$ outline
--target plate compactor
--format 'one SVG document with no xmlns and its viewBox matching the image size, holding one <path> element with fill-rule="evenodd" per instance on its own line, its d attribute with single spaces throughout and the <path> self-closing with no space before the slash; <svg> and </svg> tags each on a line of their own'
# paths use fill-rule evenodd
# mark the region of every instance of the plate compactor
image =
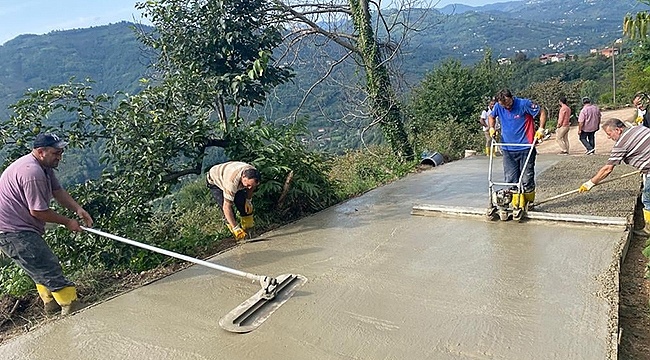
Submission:
<svg viewBox="0 0 650 360">
<path fill-rule="evenodd" d="M 493 181 L 493 166 L 495 153 L 504 146 L 528 148 L 527 156 L 525 163 L 527 168 L 536 144 L 515 144 L 499 143 L 492 141 L 489 153 L 488 180 L 489 204 L 486 213 L 487 219 L 506 221 L 510 219 L 517 221 L 522 221 L 528 210 L 530 204 L 534 199 L 534 193 L 524 193 L 523 184 L 523 179 L 525 171 L 522 171 L 517 183 L 497 182 Z"/>
<path fill-rule="evenodd" d="M 295 274 L 285 274 L 273 277 L 248 273 L 170 251 L 111 234 L 95 229 L 82 226 L 82 230 L 131 245 L 214 269 L 249 279 L 259 283 L 261 287 L 259 291 L 220 319 L 219 324 L 225 330 L 237 333 L 245 333 L 256 329 L 278 308 L 288 300 L 298 288 L 308 281 L 304 276 Z"/>
<path fill-rule="evenodd" d="M 457 216 L 487 217 L 488 221 L 500 220 L 505 221 L 512 219 L 519 222 L 523 219 L 595 225 L 616 226 L 624 227 L 628 225 L 628 220 L 624 217 L 607 217 L 588 215 L 554 213 L 539 211 L 539 205 L 577 193 L 579 189 L 569 191 L 543 200 L 534 202 L 534 193 L 524 193 L 523 184 L 523 173 L 516 183 L 495 182 L 492 175 L 495 150 L 500 150 L 502 146 L 518 146 L 529 147 L 526 160 L 526 165 L 530 162 L 535 144 L 528 145 L 499 143 L 493 141 L 490 148 L 488 179 L 489 204 L 486 212 L 485 208 L 435 204 L 415 204 L 410 214 L 424 216 L 435 216 L 439 214 Z M 637 174 L 640 171 L 634 171 L 615 178 L 607 179 L 598 184 L 603 184 Z M 536 210 L 532 209 L 535 204 Z"/>
</svg>

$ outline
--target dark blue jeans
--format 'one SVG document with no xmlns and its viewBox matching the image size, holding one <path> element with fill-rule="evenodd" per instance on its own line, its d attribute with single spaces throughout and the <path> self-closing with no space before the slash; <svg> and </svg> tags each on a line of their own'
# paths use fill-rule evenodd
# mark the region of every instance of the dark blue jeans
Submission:
<svg viewBox="0 0 650 360">
<path fill-rule="evenodd" d="M 595 131 L 591 132 L 588 132 L 582 131 L 579 136 L 579 138 L 581 142 L 587 151 L 592 151 L 595 147 Z"/>
<path fill-rule="evenodd" d="M 503 153 L 504 178 L 506 183 L 518 183 L 523 172 L 523 177 L 522 181 L 523 185 L 523 191 L 526 193 L 531 192 L 535 190 L 535 169 L 534 171 L 536 156 L 536 149 L 533 149 L 528 163 L 525 162 L 530 149 L 526 148 L 525 150 L 519 151 L 508 151 L 504 150 Z"/>
</svg>

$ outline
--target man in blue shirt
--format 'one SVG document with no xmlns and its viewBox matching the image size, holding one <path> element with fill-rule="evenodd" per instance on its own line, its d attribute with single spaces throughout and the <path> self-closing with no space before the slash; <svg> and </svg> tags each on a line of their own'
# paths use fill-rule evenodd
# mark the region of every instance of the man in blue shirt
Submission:
<svg viewBox="0 0 650 360">
<path fill-rule="evenodd" d="M 525 209 L 526 204 L 534 202 L 535 195 L 535 167 L 536 150 L 532 149 L 530 160 L 526 162 L 527 157 L 530 150 L 530 144 L 533 144 L 544 136 L 544 128 L 546 120 L 546 111 L 537 104 L 528 99 L 514 97 L 508 88 L 498 91 L 496 96 L 497 102 L 489 116 L 489 132 L 491 136 L 496 132 L 495 127 L 496 122 L 495 118 L 499 117 L 501 124 L 501 142 L 505 144 L 521 144 L 526 146 L 508 145 L 502 146 L 505 183 L 518 183 L 523 172 L 523 193 L 513 193 L 512 204 L 514 210 Z M 536 132 L 534 118 L 539 115 L 539 127 Z"/>
</svg>

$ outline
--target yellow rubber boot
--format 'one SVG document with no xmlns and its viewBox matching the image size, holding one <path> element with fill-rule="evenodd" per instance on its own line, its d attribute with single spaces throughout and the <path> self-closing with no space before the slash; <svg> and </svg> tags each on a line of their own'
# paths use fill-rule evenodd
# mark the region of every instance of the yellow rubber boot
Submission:
<svg viewBox="0 0 650 360">
<path fill-rule="evenodd" d="M 534 203 L 535 197 L 535 191 L 531 191 L 533 192 L 524 193 L 523 195 L 527 204 Z"/>
<path fill-rule="evenodd" d="M 76 288 L 72 286 L 69 286 L 64 288 L 57 291 L 52 292 L 52 294 L 57 303 L 61 306 L 61 315 L 67 315 L 72 313 L 85 307 L 86 305 L 78 300 L 76 290 Z"/>
<path fill-rule="evenodd" d="M 650 211 L 645 209 L 643 211 L 644 219 L 644 223 L 645 223 L 643 231 L 646 233 L 646 236 L 650 236 Z"/>
<path fill-rule="evenodd" d="M 49 315 L 57 312 L 61 310 L 61 308 L 54 298 L 52 292 L 49 291 L 44 285 L 40 284 L 36 284 L 36 288 L 38 293 L 40 297 L 44 303 L 44 309 L 45 313 Z"/>
<path fill-rule="evenodd" d="M 249 229 L 254 227 L 254 222 L 253 215 L 248 215 L 246 216 L 242 216 L 241 219 L 241 227 L 245 230 Z"/>
<path fill-rule="evenodd" d="M 521 202 L 520 198 L 523 198 L 523 195 L 519 193 L 514 193 L 512 196 L 511 204 L 513 208 L 519 208 L 520 200 Z"/>
<path fill-rule="evenodd" d="M 489 156 L 490 154 L 490 147 L 485 147 L 485 154 Z"/>
</svg>

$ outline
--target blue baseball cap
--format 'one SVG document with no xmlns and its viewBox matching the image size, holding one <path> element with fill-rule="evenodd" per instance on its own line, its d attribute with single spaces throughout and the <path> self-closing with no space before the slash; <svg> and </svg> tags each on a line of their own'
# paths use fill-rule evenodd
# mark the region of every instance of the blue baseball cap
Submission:
<svg viewBox="0 0 650 360">
<path fill-rule="evenodd" d="M 34 149 L 44 147 L 51 147 L 59 149 L 63 149 L 69 143 L 60 139 L 57 135 L 53 134 L 42 133 L 37 135 L 34 141 L 33 146 Z"/>
</svg>

